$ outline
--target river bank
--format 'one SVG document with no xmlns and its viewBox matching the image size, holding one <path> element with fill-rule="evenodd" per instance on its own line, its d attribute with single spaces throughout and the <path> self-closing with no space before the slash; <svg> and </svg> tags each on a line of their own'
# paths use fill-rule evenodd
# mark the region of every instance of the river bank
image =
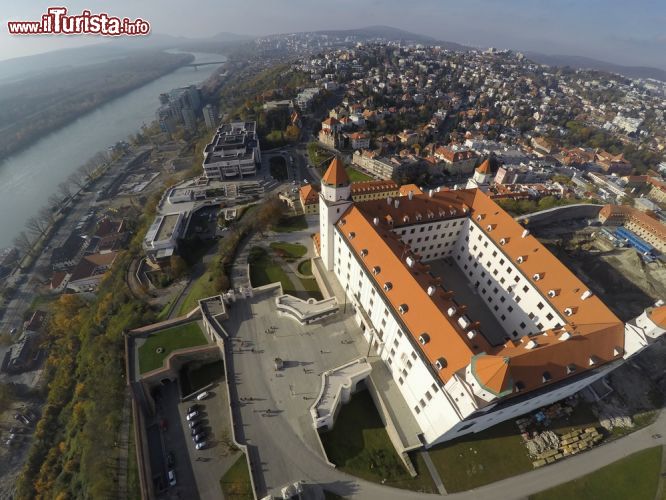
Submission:
<svg viewBox="0 0 666 500">
<path fill-rule="evenodd" d="M 152 122 L 159 104 L 159 94 L 175 88 L 203 82 L 217 71 L 218 66 L 198 68 L 182 67 L 95 109 L 64 127 L 41 139 L 21 153 L 10 157 L 0 165 L 0 226 L 3 230 L 0 234 L 0 248 L 11 246 L 14 239 L 24 228 L 27 220 L 37 214 L 48 198 L 56 192 L 59 183 L 66 180 L 76 169 L 95 154 L 139 131 L 142 125 Z M 194 53 L 195 62 L 217 61 L 222 57 L 218 54 Z"/>
</svg>

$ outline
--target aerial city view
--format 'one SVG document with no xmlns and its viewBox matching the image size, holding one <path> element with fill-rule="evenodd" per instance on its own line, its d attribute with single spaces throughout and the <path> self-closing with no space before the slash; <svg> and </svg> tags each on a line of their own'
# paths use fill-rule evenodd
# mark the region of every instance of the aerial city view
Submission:
<svg viewBox="0 0 666 500">
<path fill-rule="evenodd" d="M 666 4 L 647 0 L 570 2 L 412 0 L 187 2 L 177 0 L 49 3 L 37 0 L 4 7 L 0 46 L 0 500 L 154 499 L 469 500 L 666 500 Z"/>
</svg>

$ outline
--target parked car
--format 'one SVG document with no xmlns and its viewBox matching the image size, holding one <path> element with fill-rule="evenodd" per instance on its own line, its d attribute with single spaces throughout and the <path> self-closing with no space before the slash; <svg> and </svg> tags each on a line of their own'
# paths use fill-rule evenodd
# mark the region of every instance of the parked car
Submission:
<svg viewBox="0 0 666 500">
<path fill-rule="evenodd" d="M 169 485 L 173 487 L 174 486 L 177 484 L 175 472 L 172 468 L 168 472 Z"/>
<path fill-rule="evenodd" d="M 16 334 L 17 330 L 16 326 L 15 328 L 14 326 L 10 331 L 10 335 L 12 335 Z"/>
<path fill-rule="evenodd" d="M 191 412 L 186 415 L 186 419 L 187 421 L 191 421 L 195 419 L 199 416 L 199 412 L 198 411 L 195 411 Z"/>
<path fill-rule="evenodd" d="M 175 457 L 173 452 L 171 450 L 167 455 L 167 463 L 169 467 L 173 467 L 175 464 Z"/>
<path fill-rule="evenodd" d="M 197 443 L 202 442 L 204 441 L 206 437 L 206 433 L 202 432 L 198 434 L 197 434 L 194 436 L 193 437 L 194 442 Z"/>
<path fill-rule="evenodd" d="M 203 449 L 207 447 L 207 442 L 205 441 L 204 441 L 197 443 L 195 446 L 196 449 L 199 450 Z"/>
<path fill-rule="evenodd" d="M 199 405 L 198 404 L 194 404 L 190 406 L 189 406 L 187 410 L 187 412 L 188 414 L 198 410 L 199 409 Z"/>
<path fill-rule="evenodd" d="M 196 399 L 199 401 L 206 399 L 209 395 L 209 392 L 207 391 L 205 391 L 197 395 Z"/>
<path fill-rule="evenodd" d="M 189 421 L 188 424 L 189 428 L 192 429 L 199 427 L 203 422 L 200 420 L 192 420 L 194 421 Z"/>
</svg>

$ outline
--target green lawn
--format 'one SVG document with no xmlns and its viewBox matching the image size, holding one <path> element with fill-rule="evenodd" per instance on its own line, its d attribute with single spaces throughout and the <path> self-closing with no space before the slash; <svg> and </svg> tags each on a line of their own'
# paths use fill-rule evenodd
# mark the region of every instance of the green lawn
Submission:
<svg viewBox="0 0 666 500">
<path fill-rule="evenodd" d="M 250 251 L 248 258 L 250 266 L 250 279 L 253 287 L 257 287 L 280 281 L 282 283 L 283 291 L 287 293 L 294 290 L 294 286 L 292 282 L 277 262 L 273 260 L 265 249 L 261 247 L 253 247 Z"/>
<path fill-rule="evenodd" d="M 346 171 L 349 178 L 350 182 L 358 182 L 374 180 L 374 178 L 360 171 L 350 167 L 346 167 Z"/>
<path fill-rule="evenodd" d="M 295 244 L 283 242 L 275 242 L 270 244 L 270 248 L 273 249 L 276 254 L 281 257 L 287 259 L 295 260 L 304 256 L 307 252 L 307 248 L 300 244 Z"/>
<path fill-rule="evenodd" d="M 415 461 L 415 466 L 418 473 L 417 477 L 412 478 L 404 467 L 391 442 L 378 414 L 371 397 L 366 390 L 352 396 L 351 401 L 342 407 L 333 429 L 320 435 L 329 460 L 341 470 L 370 481 L 379 482 L 386 480 L 384 484 L 394 487 L 416 491 L 436 492 L 433 482 L 419 455 Z"/>
<path fill-rule="evenodd" d="M 245 455 L 241 454 L 237 460 L 219 481 L 222 489 L 225 500 L 254 500 L 249 472 Z"/>
<path fill-rule="evenodd" d="M 315 279 L 313 278 L 299 278 L 304 288 L 308 295 L 308 298 L 313 298 L 317 300 L 323 300 L 323 295 Z"/>
<path fill-rule="evenodd" d="M 309 259 L 302 261 L 298 266 L 298 271 L 303 275 L 307 276 L 311 276 L 312 274 L 312 263 L 310 259 Z"/>
<path fill-rule="evenodd" d="M 207 340 L 196 321 L 158 332 L 149 336 L 144 343 L 138 349 L 140 373 L 144 373 L 162 367 L 164 359 L 173 351 L 178 349 L 207 344 Z M 163 348 L 163 352 L 159 353 L 156 351 L 159 347 Z"/>
<path fill-rule="evenodd" d="M 657 490 L 661 467 L 662 447 L 659 446 L 635 453 L 583 477 L 563 484 L 530 497 L 533 500 L 585 499 L 623 500 L 627 499 L 638 500 L 654 500 Z"/>
<path fill-rule="evenodd" d="M 532 470 L 533 468 L 525 446 L 512 419 L 479 433 L 465 436 L 458 440 L 431 448 L 429 454 L 437 469 L 448 492 L 456 492 L 468 490 L 482 485 Z"/>
<path fill-rule="evenodd" d="M 158 322 L 166 320 L 170 311 L 171 303 L 171 301 L 168 301 L 162 308 L 155 318 L 156 322 Z"/>
<path fill-rule="evenodd" d="M 276 232 L 292 232 L 306 230 L 308 226 L 304 215 L 298 215 L 292 216 L 282 217 L 278 223 L 272 229 Z"/>
<path fill-rule="evenodd" d="M 198 278 L 196 280 L 189 289 L 178 311 L 179 316 L 185 315 L 187 314 L 198 305 L 198 300 L 214 295 L 215 291 L 212 284 L 210 272 L 207 271 Z"/>
</svg>

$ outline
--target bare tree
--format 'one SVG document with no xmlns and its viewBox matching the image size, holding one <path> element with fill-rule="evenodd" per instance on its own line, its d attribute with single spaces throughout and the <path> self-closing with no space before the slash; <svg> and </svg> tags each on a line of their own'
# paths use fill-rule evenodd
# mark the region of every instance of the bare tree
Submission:
<svg viewBox="0 0 666 500">
<path fill-rule="evenodd" d="M 52 194 L 48 199 L 48 206 L 54 214 L 60 207 L 64 201 L 58 194 Z"/>
<path fill-rule="evenodd" d="M 46 206 L 42 206 L 38 212 L 38 216 L 47 226 L 53 223 L 55 219 L 54 208 L 50 205 Z"/>
<path fill-rule="evenodd" d="M 90 161 L 88 161 L 77 170 L 85 179 L 88 182 L 94 178 L 94 174 L 97 169 L 96 165 Z"/>
<path fill-rule="evenodd" d="M 69 176 L 68 179 L 69 183 L 75 185 L 78 189 L 82 189 L 84 188 L 86 184 L 86 180 L 84 176 L 82 176 L 79 172 L 75 172 Z"/>
<path fill-rule="evenodd" d="M 69 182 L 64 181 L 58 184 L 58 191 L 63 197 L 64 198 L 69 198 L 71 195 L 71 187 Z"/>
<path fill-rule="evenodd" d="M 42 218 L 38 216 L 34 216 L 29 218 L 26 222 L 26 229 L 31 233 L 37 236 L 42 236 L 45 232 L 48 226 Z"/>
<path fill-rule="evenodd" d="M 23 230 L 14 238 L 13 243 L 16 248 L 23 254 L 28 254 L 28 255 L 32 254 L 33 250 L 33 245 L 31 240 Z"/>
</svg>

